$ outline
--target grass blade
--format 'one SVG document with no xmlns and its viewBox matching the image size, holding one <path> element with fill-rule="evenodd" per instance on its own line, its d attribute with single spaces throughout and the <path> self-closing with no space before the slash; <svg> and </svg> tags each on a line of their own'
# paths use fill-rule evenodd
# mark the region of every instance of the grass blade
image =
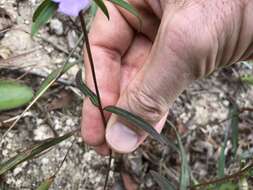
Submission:
<svg viewBox="0 0 253 190">
<path fill-rule="evenodd" d="M 127 2 L 123 0 L 111 0 L 109 1 L 123 8 L 135 16 L 140 20 L 141 20 L 140 17 L 139 13 L 136 8 Z"/>
<path fill-rule="evenodd" d="M 99 106 L 99 103 L 98 98 L 94 92 L 88 88 L 88 86 L 83 82 L 82 75 L 82 70 L 79 70 L 77 74 L 76 75 L 76 84 L 78 88 L 85 96 L 89 97 L 92 103 L 97 107 Z"/>
<path fill-rule="evenodd" d="M 47 7 L 51 0 L 44 0 L 36 9 L 33 15 L 32 20 L 34 23 L 40 15 L 43 10 Z"/>
<path fill-rule="evenodd" d="M 180 190 L 187 190 L 190 185 L 190 169 L 188 164 L 187 157 L 182 141 L 180 136 L 175 127 L 171 122 L 167 120 L 167 123 L 172 127 L 176 134 L 179 148 L 180 149 L 181 165 L 180 182 Z"/>
<path fill-rule="evenodd" d="M 55 69 L 57 70 L 52 72 L 55 72 L 55 74 L 51 74 L 51 76 L 49 75 L 42 84 L 43 87 L 40 87 L 38 91 L 40 92 L 35 94 L 37 95 L 33 98 L 33 100 L 26 108 L 17 118 L 12 124 L 9 128 L 4 134 L 1 139 L 0 144 L 1 145 L 8 132 L 12 130 L 18 122 L 24 115 L 34 104 L 34 103 L 38 101 L 38 100 L 50 87 L 64 72 L 62 71 L 67 71 L 69 67 L 65 65 L 67 65 L 70 59 L 74 53 L 76 49 L 82 40 L 83 38 L 83 33 L 79 38 L 77 42 L 65 61 L 64 65 L 59 69 Z M 78 61 L 74 64 L 76 64 L 80 61 Z M 53 75 L 55 77 L 50 77 Z M 51 79 L 48 79 L 49 78 Z"/>
<path fill-rule="evenodd" d="M 45 0 L 36 10 L 33 16 L 33 21 L 31 35 L 32 33 L 32 36 L 36 34 L 41 27 L 52 17 L 58 8 L 58 4 L 50 0 Z"/>
<path fill-rule="evenodd" d="M 33 96 L 33 90 L 29 87 L 25 85 L 21 84 L 18 83 L 14 81 L 4 80 L 0 80 L 0 111 L 3 111 L 13 109 L 27 104 L 32 100 Z"/>
<path fill-rule="evenodd" d="M 40 86 L 38 90 L 37 90 L 35 95 L 38 96 L 48 85 L 49 84 L 57 78 L 61 77 L 64 73 L 65 73 L 71 68 L 75 65 L 77 64 L 75 63 L 69 63 L 68 65 L 68 63 L 64 65 L 63 66 L 62 68 L 58 68 L 52 71 L 43 82 Z"/>
<path fill-rule="evenodd" d="M 55 176 L 53 176 L 47 179 L 43 182 L 41 184 L 36 190 L 48 190 L 52 184 L 55 178 Z"/>
<path fill-rule="evenodd" d="M 29 160 L 33 158 L 37 155 L 60 143 L 65 140 L 72 136 L 75 132 L 76 131 L 74 131 L 60 137 L 55 138 L 46 140 L 44 142 L 40 143 L 29 149 L 17 155 L 12 158 L 1 164 L 0 165 L 0 176 L 7 172 L 8 171 L 14 168 L 21 163 L 25 161 Z"/>
<path fill-rule="evenodd" d="M 172 185 L 170 184 L 166 178 L 162 176 L 158 173 L 154 171 L 150 171 L 150 172 L 154 179 L 158 184 L 161 188 L 161 190 L 176 190 L 176 188 Z"/>
<path fill-rule="evenodd" d="M 97 12 L 98 7 L 96 3 L 93 1 L 92 2 L 91 7 L 89 12 L 89 16 L 93 19 L 95 16 Z"/>
<path fill-rule="evenodd" d="M 67 156 L 68 156 L 71 149 L 72 148 L 75 141 L 74 139 L 73 142 L 72 142 L 70 147 L 68 149 L 65 155 L 58 168 L 54 174 L 54 175 L 50 177 L 41 183 L 41 185 L 35 190 L 48 190 L 54 181 L 56 177 L 63 165 L 67 158 Z"/>
<path fill-rule="evenodd" d="M 228 138 L 228 129 L 226 129 L 225 134 L 224 143 L 223 143 L 221 151 L 218 162 L 218 169 L 217 174 L 218 172 L 218 177 L 221 178 L 225 176 L 225 171 L 226 159 L 225 150 L 227 146 Z"/>
<path fill-rule="evenodd" d="M 234 101 L 230 107 L 229 119 L 230 118 L 231 118 L 230 127 L 232 131 L 232 151 L 234 155 L 235 156 L 236 156 L 237 148 L 238 150 L 238 146 L 239 136 L 238 138 L 239 132 L 239 117 L 240 111 L 238 106 Z"/>
<path fill-rule="evenodd" d="M 94 0 L 94 1 L 97 5 L 102 11 L 109 20 L 110 18 L 109 13 L 107 8 L 103 0 Z"/>
<path fill-rule="evenodd" d="M 178 149 L 175 145 L 170 142 L 162 135 L 157 132 L 152 126 L 153 125 L 148 124 L 145 120 L 140 117 L 133 114 L 121 108 L 120 108 L 113 106 L 109 106 L 105 108 L 104 109 L 104 110 L 115 114 L 125 119 L 131 124 L 143 130 L 149 134 L 155 139 L 162 144 L 167 145 L 171 147 L 175 150 L 178 151 Z"/>
</svg>

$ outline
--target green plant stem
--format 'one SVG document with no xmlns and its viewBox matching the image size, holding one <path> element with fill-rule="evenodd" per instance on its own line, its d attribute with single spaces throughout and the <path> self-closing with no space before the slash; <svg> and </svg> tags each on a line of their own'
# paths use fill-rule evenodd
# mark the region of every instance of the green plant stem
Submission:
<svg viewBox="0 0 253 190">
<path fill-rule="evenodd" d="M 205 187 L 209 185 L 214 184 L 225 182 L 241 177 L 247 172 L 253 168 L 253 163 L 252 163 L 243 169 L 231 175 L 227 176 L 226 176 L 222 178 L 217 179 L 206 182 L 204 182 L 200 184 L 190 187 L 190 190 L 195 190 L 199 188 L 200 187 Z"/>
<path fill-rule="evenodd" d="M 82 12 L 81 10 L 79 14 L 79 20 L 80 18 L 81 25 L 84 35 L 84 42 L 86 46 L 87 53 L 90 64 L 91 69 L 92 73 L 93 81 L 95 89 L 95 92 L 97 96 L 98 100 L 98 107 L 100 112 L 104 127 L 106 128 L 106 121 L 102 105 L 101 98 L 98 86 L 96 77 L 96 73 L 94 63 L 92 54 L 89 40 L 85 22 Z M 104 190 L 106 190 L 109 178 L 109 174 L 111 166 L 112 158 L 112 153 L 110 149 L 110 153 L 108 167 L 107 173 L 104 186 Z"/>
</svg>

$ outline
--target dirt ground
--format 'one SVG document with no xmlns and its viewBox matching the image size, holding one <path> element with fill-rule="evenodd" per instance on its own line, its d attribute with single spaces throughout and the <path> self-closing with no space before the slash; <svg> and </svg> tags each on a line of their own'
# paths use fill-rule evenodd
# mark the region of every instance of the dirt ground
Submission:
<svg viewBox="0 0 253 190">
<path fill-rule="evenodd" d="M 231 100 L 235 101 L 240 108 L 253 108 L 253 87 L 243 83 L 239 78 L 245 74 L 253 74 L 253 64 L 243 62 L 216 72 L 205 79 L 195 82 L 181 95 L 170 109 L 170 114 L 169 118 L 178 128 L 183 140 L 191 168 L 192 174 L 196 180 L 202 181 L 209 180 L 216 176 L 217 170 L 217 161 L 220 154 L 225 132 L 231 121 L 229 117 L 230 105 Z M 61 66 L 76 42 L 80 33 L 78 29 L 78 22 L 72 18 L 67 18 L 59 14 L 39 32 L 38 37 L 31 38 L 30 34 L 33 11 L 38 4 L 37 0 L 0 0 L 0 79 L 16 79 L 32 87 L 35 91 L 41 82 L 52 70 Z M 52 186 L 54 190 L 81 190 L 103 189 L 103 185 L 108 161 L 108 157 L 101 157 L 83 143 L 79 135 L 62 143 L 45 154 L 30 161 L 23 163 L 0 179 L 0 189 L 16 189 L 25 190 L 36 189 L 42 180 L 50 176 L 56 171 L 72 141 L 76 140 L 65 162 Z M 82 103 L 82 97 L 75 86 L 74 77 L 81 65 L 74 67 L 57 82 L 25 115 L 15 128 L 8 133 L 0 150 L 0 162 L 4 161 L 29 146 L 51 137 L 62 135 L 79 127 Z M 112 171 L 110 175 L 110 189 L 120 190 L 124 189 L 123 180 L 127 185 L 127 189 L 159 189 L 149 173 L 150 170 L 155 170 L 170 179 L 172 183 L 177 183 L 179 178 L 180 161 L 175 152 L 168 148 L 160 145 L 152 139 L 148 139 L 145 144 L 132 154 L 120 156 L 113 161 Z M 246 111 L 240 114 L 239 147 L 237 152 L 239 156 L 246 152 L 253 156 L 253 112 Z M 0 139 L 11 123 L 6 121 L 21 113 L 23 109 L 19 109 L 0 113 Z M 230 174 L 240 169 L 240 162 L 234 160 L 231 153 L 231 139 L 226 149 L 227 161 L 226 174 Z M 80 45 L 70 61 L 74 62 L 81 57 L 82 49 Z M 163 131 L 168 137 L 174 138 L 168 128 Z M 253 183 L 251 178 L 249 184 Z"/>
</svg>

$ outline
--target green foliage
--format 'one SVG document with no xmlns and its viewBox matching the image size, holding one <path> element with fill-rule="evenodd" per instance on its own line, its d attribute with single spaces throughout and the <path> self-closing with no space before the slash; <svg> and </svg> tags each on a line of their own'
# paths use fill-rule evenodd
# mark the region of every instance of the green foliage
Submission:
<svg viewBox="0 0 253 190">
<path fill-rule="evenodd" d="M 141 21 L 140 15 L 139 14 L 137 10 L 132 5 L 127 2 L 123 0 L 108 0 L 111 2 L 126 10 L 135 16 Z M 110 18 L 109 13 L 107 8 L 104 2 L 104 0 L 94 0 L 94 1 L 97 5 L 102 11 L 106 16 L 109 20 Z"/>
<path fill-rule="evenodd" d="M 3 111 L 12 109 L 17 108 L 21 106 L 25 105 L 30 102 L 33 97 L 33 90 L 29 87 L 25 85 L 13 81 L 5 80 L 0 80 L 0 111 Z"/>
<path fill-rule="evenodd" d="M 47 86 L 51 83 L 55 81 L 56 79 L 60 77 L 76 64 L 77 63 L 68 63 L 64 64 L 61 68 L 58 68 L 52 71 L 42 83 L 39 88 L 36 92 L 35 96 L 36 95 L 37 96 L 42 93 L 46 88 L 47 90 Z"/>
<path fill-rule="evenodd" d="M 231 118 L 230 125 L 231 126 L 229 126 L 232 131 L 232 151 L 234 155 L 235 158 L 238 146 L 238 141 L 239 115 L 239 108 L 237 104 L 235 103 L 231 103 L 229 115 L 229 118 Z M 224 140 L 218 162 L 218 177 L 222 178 L 223 177 L 225 176 L 226 159 L 225 150 L 227 146 L 228 138 L 228 128 L 225 132 L 225 136 Z"/>
<path fill-rule="evenodd" d="M 102 11 L 106 16 L 109 20 L 110 18 L 109 13 L 107 8 L 104 2 L 104 0 L 94 0 L 94 1 L 97 5 Z"/>
<path fill-rule="evenodd" d="M 239 132 L 239 117 L 240 111 L 238 105 L 234 102 L 233 102 L 230 107 L 230 112 L 229 117 L 231 118 L 230 127 L 232 131 L 232 151 L 234 155 L 235 158 L 236 154 L 238 147 L 238 140 L 239 136 L 238 138 Z"/>
<path fill-rule="evenodd" d="M 218 172 L 218 177 L 222 178 L 223 177 L 225 176 L 225 167 L 226 159 L 225 150 L 227 146 L 228 138 L 228 128 L 225 132 L 225 134 L 224 143 L 223 143 L 221 151 L 218 162 L 218 169 L 217 174 Z"/>
<path fill-rule="evenodd" d="M 181 164 L 180 181 L 180 190 L 187 190 L 190 185 L 191 176 L 190 175 L 190 170 L 187 159 L 187 155 L 184 148 L 181 138 L 175 127 L 171 122 L 167 121 L 167 122 L 170 126 L 175 131 L 179 148 L 180 150 Z"/>
<path fill-rule="evenodd" d="M 155 139 L 159 142 L 165 145 L 167 145 L 171 147 L 175 150 L 178 151 L 178 148 L 172 143 L 167 139 L 156 131 L 153 127 L 144 120 L 141 118 L 127 111 L 117 107 L 113 106 L 107 106 L 109 107 L 105 107 L 104 110 L 117 115 L 125 119 L 131 124 L 147 132 L 148 133 Z M 98 107 L 98 98 L 95 93 L 91 90 L 89 88 L 83 81 L 82 78 L 82 71 L 80 70 L 76 75 L 76 82 L 77 86 L 82 93 L 87 97 L 89 97 L 92 103 L 97 107 Z"/>
<path fill-rule="evenodd" d="M 58 8 L 58 4 L 50 0 L 46 0 L 42 2 L 36 10 L 33 16 L 33 21 L 31 33 L 33 35 L 35 35 L 42 26 L 46 23 L 47 23 L 50 18 L 54 15 Z"/>
<path fill-rule="evenodd" d="M 110 0 L 111 2 L 117 5 L 126 10 L 135 16 L 141 21 L 141 19 L 138 11 L 137 11 L 135 7 L 134 7 L 130 4 L 123 0 Z"/>
<path fill-rule="evenodd" d="M 93 1 L 92 0 L 92 4 L 89 12 L 90 17 L 95 17 L 95 16 L 97 12 L 98 7 L 96 3 Z"/>
<path fill-rule="evenodd" d="M 241 80 L 246 83 L 250 85 L 253 85 L 253 76 L 251 75 L 246 75 L 242 77 Z"/>
<path fill-rule="evenodd" d="M 227 183 L 223 183 L 219 188 L 219 190 L 238 190 L 237 187 L 237 185 L 233 183 L 229 182 Z"/>
<path fill-rule="evenodd" d="M 20 153 L 8 160 L 0 164 L 0 176 L 4 174 L 8 171 L 14 168 L 25 161 L 33 159 L 36 156 L 42 153 L 56 145 L 67 139 L 73 135 L 74 133 L 75 132 L 70 132 L 72 133 L 69 133 L 60 137 L 49 139 L 48 139 L 43 142 L 39 143 L 39 144 L 34 146 L 31 148 L 29 148 L 23 152 Z"/>
</svg>

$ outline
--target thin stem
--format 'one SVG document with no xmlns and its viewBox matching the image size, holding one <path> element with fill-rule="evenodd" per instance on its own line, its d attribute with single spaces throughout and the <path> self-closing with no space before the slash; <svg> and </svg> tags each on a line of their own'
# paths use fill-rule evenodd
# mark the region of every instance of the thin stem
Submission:
<svg viewBox="0 0 253 190">
<path fill-rule="evenodd" d="M 99 91 L 96 77 L 96 73 L 94 63 L 92 54 L 89 40 L 88 35 L 88 33 L 86 27 L 85 21 L 81 11 L 79 14 L 79 18 L 80 18 L 81 25 L 84 35 L 84 42 L 86 46 L 87 53 L 90 63 L 91 70 L 92 72 L 93 81 L 95 89 L 96 94 L 98 98 L 98 100 L 99 108 L 102 119 L 104 126 L 106 126 L 106 120 L 104 114 L 102 105 L 101 100 L 100 92 Z"/>
<path fill-rule="evenodd" d="M 236 178 L 241 177 L 247 172 L 253 168 L 253 164 L 248 165 L 246 168 L 245 168 L 231 175 L 225 177 L 210 181 L 206 182 L 204 182 L 200 184 L 190 187 L 191 190 L 194 190 L 200 187 L 207 186 L 213 184 L 221 183 L 224 182 L 235 179 Z"/>
<path fill-rule="evenodd" d="M 82 14 L 82 11 L 80 11 L 79 16 L 79 20 L 80 18 L 81 25 L 84 35 L 84 42 L 86 46 L 88 58 L 89 60 L 92 73 L 93 81 L 95 89 L 96 94 L 98 99 L 98 102 L 99 106 L 98 106 L 101 116 L 103 123 L 105 129 L 106 127 L 106 121 L 105 116 L 103 110 L 100 94 L 98 86 L 96 77 L 96 73 L 94 63 L 92 54 L 89 40 L 85 22 L 84 18 Z M 112 160 L 112 153 L 110 149 L 110 153 L 108 167 L 105 181 L 104 186 L 104 190 L 108 189 L 107 188 L 108 180 L 109 180 L 109 176 Z"/>
</svg>

